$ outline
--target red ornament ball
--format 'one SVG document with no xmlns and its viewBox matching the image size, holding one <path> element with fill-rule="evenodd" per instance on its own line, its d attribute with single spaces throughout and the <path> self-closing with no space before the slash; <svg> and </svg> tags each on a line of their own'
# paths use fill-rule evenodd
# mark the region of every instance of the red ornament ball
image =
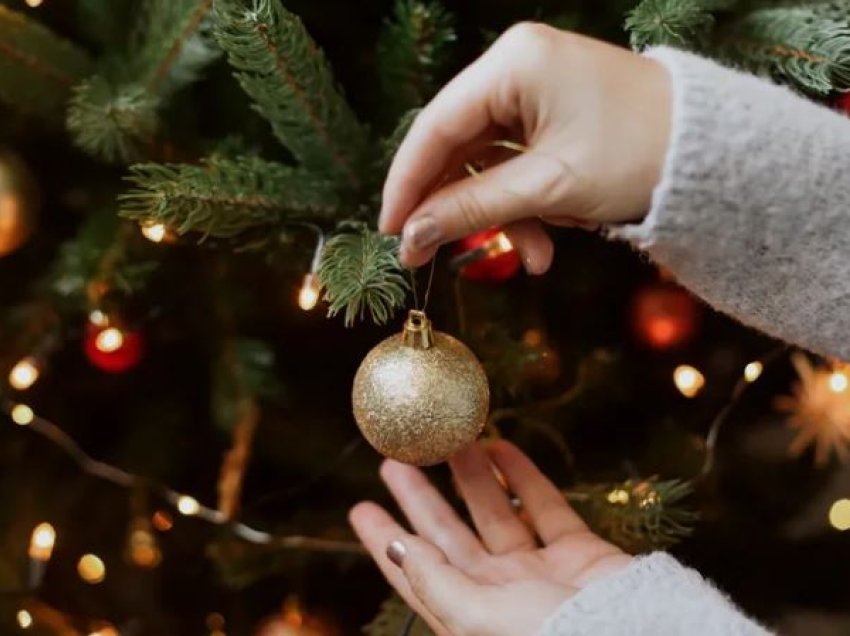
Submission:
<svg viewBox="0 0 850 636">
<path fill-rule="evenodd" d="M 471 235 L 457 242 L 454 249 L 455 255 L 467 254 L 476 250 L 483 250 L 480 258 L 464 266 L 460 271 L 461 276 L 468 280 L 479 282 L 499 282 L 507 280 L 516 275 L 522 265 L 519 255 L 505 235 L 500 229 L 495 228 Z"/>
<path fill-rule="evenodd" d="M 648 286 L 638 291 L 632 303 L 632 325 L 634 333 L 641 342 L 655 349 L 668 349 L 682 345 L 691 340 L 698 330 L 701 320 L 701 313 L 699 305 L 692 295 L 677 285 L 665 283 Z"/>
<path fill-rule="evenodd" d="M 139 332 L 125 330 L 112 326 L 99 326 L 90 323 L 87 327 L 83 345 L 84 353 L 91 364 L 103 371 L 109 373 L 122 373 L 131 369 L 139 363 L 143 355 L 144 349 L 143 338 Z"/>
<path fill-rule="evenodd" d="M 850 115 L 850 93 L 841 93 L 835 100 L 835 104 L 836 108 L 845 114 Z"/>
</svg>

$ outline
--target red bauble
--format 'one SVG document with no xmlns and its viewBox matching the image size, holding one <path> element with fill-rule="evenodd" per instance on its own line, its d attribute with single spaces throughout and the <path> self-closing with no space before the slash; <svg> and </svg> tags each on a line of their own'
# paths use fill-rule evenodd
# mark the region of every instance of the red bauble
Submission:
<svg viewBox="0 0 850 636">
<path fill-rule="evenodd" d="M 838 109 L 845 114 L 850 115 L 850 93 L 841 93 L 835 100 L 835 104 Z"/>
<path fill-rule="evenodd" d="M 517 252 L 511 245 L 500 229 L 496 228 L 473 234 L 457 242 L 453 252 L 457 255 L 464 254 L 480 249 L 490 253 L 483 253 L 481 258 L 466 265 L 460 270 L 460 275 L 469 280 L 479 282 L 500 282 L 515 276 L 521 266 L 520 258 Z"/>
<path fill-rule="evenodd" d="M 103 371 L 109 373 L 121 373 L 129 370 L 137 365 L 143 356 L 144 349 L 143 338 L 139 332 L 125 330 L 107 326 L 99 326 L 90 323 L 86 329 L 83 346 L 85 354 L 91 364 Z"/>
<path fill-rule="evenodd" d="M 631 313 L 633 330 L 640 341 L 654 349 L 667 349 L 682 345 L 691 340 L 698 330 L 701 320 L 701 313 L 699 305 L 692 295 L 677 285 L 666 283 L 662 283 L 649 286 L 638 291 L 633 300 Z"/>
</svg>

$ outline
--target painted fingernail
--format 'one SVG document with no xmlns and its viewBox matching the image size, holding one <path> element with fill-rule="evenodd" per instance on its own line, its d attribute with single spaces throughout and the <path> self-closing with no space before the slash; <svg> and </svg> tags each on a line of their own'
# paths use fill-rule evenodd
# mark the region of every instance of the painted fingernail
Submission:
<svg viewBox="0 0 850 636">
<path fill-rule="evenodd" d="M 394 541 L 388 545 L 386 552 L 387 556 L 396 566 L 401 567 L 407 551 L 404 545 L 399 541 Z"/>
<path fill-rule="evenodd" d="M 421 217 L 413 220 L 406 225 L 403 231 L 403 243 L 419 251 L 425 250 L 437 244 L 441 237 L 441 231 L 435 219 L 429 215 L 425 215 Z"/>
</svg>

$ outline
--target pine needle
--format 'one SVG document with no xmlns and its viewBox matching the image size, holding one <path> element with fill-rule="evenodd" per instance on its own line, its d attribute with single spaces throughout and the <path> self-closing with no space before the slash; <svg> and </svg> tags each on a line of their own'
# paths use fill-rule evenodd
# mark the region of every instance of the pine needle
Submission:
<svg viewBox="0 0 850 636">
<path fill-rule="evenodd" d="M 397 310 L 404 306 L 410 286 L 397 259 L 398 238 L 382 235 L 362 225 L 357 231 L 339 234 L 331 238 L 325 246 L 319 276 L 325 299 L 330 304 L 328 315 L 332 317 L 343 311 L 345 325 L 350 328 L 358 319 L 362 320 L 368 311 L 374 323 L 385 324 Z"/>
</svg>

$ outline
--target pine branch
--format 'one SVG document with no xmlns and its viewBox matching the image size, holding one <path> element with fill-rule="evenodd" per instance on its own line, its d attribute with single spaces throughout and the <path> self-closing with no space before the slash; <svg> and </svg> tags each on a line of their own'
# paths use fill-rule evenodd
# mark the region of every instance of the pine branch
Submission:
<svg viewBox="0 0 850 636">
<path fill-rule="evenodd" d="M 340 202 L 331 184 L 306 173 L 303 169 L 286 166 L 251 157 L 233 159 L 211 158 L 199 165 L 175 165 L 143 164 L 132 166 L 129 180 L 135 188 L 120 197 L 122 216 L 139 221 L 160 222 L 180 233 L 198 232 L 206 236 L 232 238 L 252 228 L 277 225 L 286 220 L 326 220 L 338 213 Z"/>
<path fill-rule="evenodd" d="M 390 108 L 389 116 L 395 118 L 405 111 L 422 106 L 434 94 L 456 38 L 452 16 L 436 2 L 416 0 L 396 0 L 393 18 L 385 25 L 378 42 L 378 67 L 385 102 Z"/>
<path fill-rule="evenodd" d="M 691 483 L 678 480 L 661 481 L 656 478 L 640 481 L 629 480 L 618 484 L 596 484 L 580 486 L 566 493 L 568 500 L 592 530 L 627 551 L 636 553 L 669 547 L 691 534 L 693 525 L 699 516 L 683 506 L 683 500 L 692 493 Z"/>
<path fill-rule="evenodd" d="M 358 187 L 366 140 L 365 133 L 336 86 L 328 63 L 297 17 L 285 9 L 278 0 L 247 0 L 247 7 L 244 0 L 219 0 L 216 5 L 216 36 L 220 45 L 225 50 L 243 88 L 254 101 L 256 110 L 269 121 L 276 136 L 305 167 L 345 182 L 350 187 Z"/>
<path fill-rule="evenodd" d="M 202 69 L 218 56 L 220 52 L 215 44 L 211 31 L 212 0 L 148 0 L 144 26 L 131 49 L 130 59 L 135 69 L 130 75 L 136 83 L 143 85 L 147 92 L 157 95 L 169 94 L 194 81 Z"/>
<path fill-rule="evenodd" d="M 146 149 L 153 143 L 159 122 L 157 115 L 158 101 L 138 85 L 114 86 L 101 76 L 94 76 L 75 87 L 69 107 L 66 124 L 76 145 L 86 152 L 109 162 L 127 163 L 145 157 Z"/>
<path fill-rule="evenodd" d="M 732 9 L 737 0 L 644 0 L 627 14 L 625 26 L 630 35 L 630 41 L 633 48 L 642 49 L 650 45 L 669 45 L 693 48 L 697 48 L 705 39 L 714 26 L 715 22 L 713 11 Z"/>
<path fill-rule="evenodd" d="M 759 9 L 734 22 L 717 37 L 715 53 L 719 56 L 759 74 L 766 74 L 793 82 L 803 90 L 818 95 L 826 95 L 833 91 L 850 89 L 850 28 L 846 16 L 841 20 L 832 19 L 829 9 L 837 9 L 841 3 L 826 3 L 821 5 Z"/>
<path fill-rule="evenodd" d="M 332 317 L 344 311 L 345 325 L 351 327 L 357 319 L 363 320 L 367 309 L 374 323 L 385 324 L 398 308 L 404 305 L 409 285 L 397 260 L 398 238 L 381 235 L 362 225 L 357 231 L 339 234 L 331 238 L 325 245 L 320 272 L 320 282 L 324 292 L 324 299 L 330 303 L 328 315 Z"/>
<path fill-rule="evenodd" d="M 91 72 L 92 62 L 86 53 L 69 42 L 58 37 L 46 28 L 22 14 L 0 5 L 0 99 L 25 113 L 32 113 L 56 122 L 61 120 L 72 86 Z"/>
</svg>

